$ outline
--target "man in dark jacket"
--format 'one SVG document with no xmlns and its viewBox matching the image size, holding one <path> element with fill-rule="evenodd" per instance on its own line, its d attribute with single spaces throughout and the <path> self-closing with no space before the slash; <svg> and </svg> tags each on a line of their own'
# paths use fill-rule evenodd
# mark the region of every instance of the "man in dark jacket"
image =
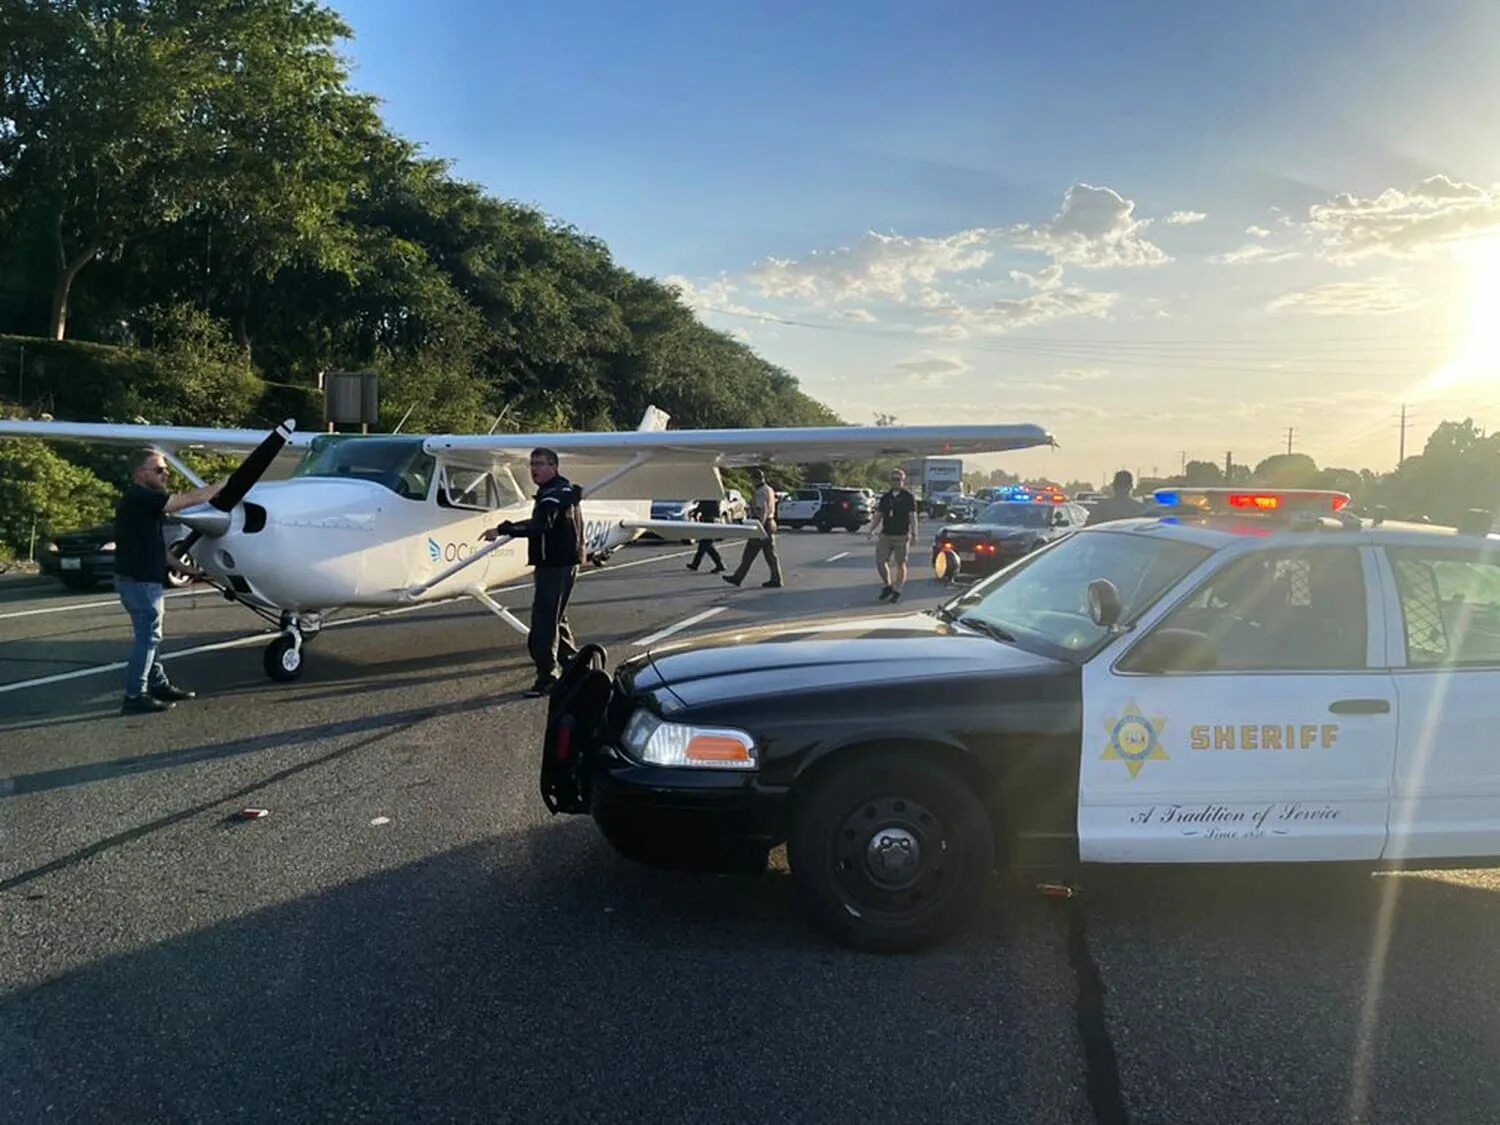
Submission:
<svg viewBox="0 0 1500 1125">
<path fill-rule="evenodd" d="M 130 457 L 131 483 L 117 505 L 115 516 L 115 564 L 117 593 L 132 622 L 134 639 L 128 663 L 125 691 L 121 711 L 125 714 L 153 713 L 170 709 L 176 701 L 194 698 L 194 692 L 173 685 L 155 656 L 161 640 L 168 566 L 163 523 L 164 515 L 213 499 L 223 484 L 208 486 L 180 494 L 168 490 L 169 470 L 165 455 L 154 449 L 141 449 Z"/>
<path fill-rule="evenodd" d="M 505 535 L 528 538 L 528 564 L 534 568 L 534 594 L 527 647 L 538 671 L 534 686 L 524 693 L 529 699 L 545 695 L 557 681 L 560 661 L 565 664 L 578 653 L 566 612 L 582 555 L 584 536 L 580 506 L 581 490 L 559 474 L 557 452 L 539 447 L 530 454 L 530 474 L 538 489 L 530 519 L 520 522 L 505 521 L 482 536 L 488 542 Z"/>
<path fill-rule="evenodd" d="M 1106 522 L 1143 516 L 1147 514 L 1146 506 L 1131 497 L 1135 478 L 1125 469 L 1116 473 L 1112 483 L 1113 493 L 1093 506 L 1086 521 L 1086 526 L 1093 526 Z"/>
</svg>

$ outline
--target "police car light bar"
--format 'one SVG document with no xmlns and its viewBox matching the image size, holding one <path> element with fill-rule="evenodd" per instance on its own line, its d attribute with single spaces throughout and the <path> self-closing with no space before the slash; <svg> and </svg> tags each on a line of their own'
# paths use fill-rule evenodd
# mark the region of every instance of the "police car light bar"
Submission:
<svg viewBox="0 0 1500 1125">
<path fill-rule="evenodd" d="M 1162 489 L 1154 493 L 1155 502 L 1160 508 L 1199 511 L 1210 513 L 1269 514 L 1299 512 L 1326 513 L 1340 513 L 1352 500 L 1347 493 L 1329 490 L 1227 489 L 1204 488 L 1200 489 Z"/>
</svg>

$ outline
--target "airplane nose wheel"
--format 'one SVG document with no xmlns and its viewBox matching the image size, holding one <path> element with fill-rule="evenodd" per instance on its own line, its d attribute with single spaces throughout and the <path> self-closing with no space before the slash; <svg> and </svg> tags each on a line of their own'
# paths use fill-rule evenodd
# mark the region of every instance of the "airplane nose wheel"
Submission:
<svg viewBox="0 0 1500 1125">
<path fill-rule="evenodd" d="M 272 680 L 279 682 L 292 682 L 300 676 L 302 664 L 303 633 L 298 620 L 294 615 L 283 615 L 282 626 L 284 632 L 267 647 L 264 656 L 264 667 L 267 674 Z"/>
</svg>

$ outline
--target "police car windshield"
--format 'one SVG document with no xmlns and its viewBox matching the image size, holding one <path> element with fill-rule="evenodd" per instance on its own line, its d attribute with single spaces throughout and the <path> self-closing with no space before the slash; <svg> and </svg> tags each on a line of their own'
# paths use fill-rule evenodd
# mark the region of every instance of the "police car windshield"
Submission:
<svg viewBox="0 0 1500 1125">
<path fill-rule="evenodd" d="M 375 482 L 406 498 L 425 500 L 435 467 L 435 460 L 423 450 L 422 440 L 416 437 L 400 438 L 324 435 L 314 439 L 308 451 L 293 472 L 292 477 L 355 479 Z"/>
<path fill-rule="evenodd" d="M 1087 603 L 1087 587 L 1096 578 L 1107 578 L 1119 591 L 1123 606 L 1121 621 L 1128 624 L 1212 553 L 1207 547 L 1150 535 L 1102 531 L 1074 535 L 978 585 L 943 608 L 946 619 L 967 619 L 984 633 L 1009 633 L 1020 647 L 1067 660 L 1085 661 L 1107 638 L 1108 633 L 1091 619 Z"/>
<path fill-rule="evenodd" d="M 985 524 L 1031 528 L 1041 528 L 1049 526 L 1052 506 L 1025 502 L 999 502 L 988 505 L 975 522 Z"/>
</svg>

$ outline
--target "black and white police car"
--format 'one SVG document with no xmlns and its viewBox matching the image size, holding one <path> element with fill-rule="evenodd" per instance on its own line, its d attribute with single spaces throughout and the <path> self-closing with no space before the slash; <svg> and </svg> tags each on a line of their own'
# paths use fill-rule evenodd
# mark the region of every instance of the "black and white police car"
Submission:
<svg viewBox="0 0 1500 1125">
<path fill-rule="evenodd" d="M 1325 492 L 1203 490 L 1158 493 L 1162 515 L 1087 528 L 1043 548 L 930 612 L 784 625 L 681 643 L 629 659 L 611 679 L 594 661 L 575 664 L 552 702 L 542 784 L 552 807 L 589 812 L 619 851 L 652 864 L 757 869 L 782 840 L 800 896 L 813 917 L 845 943 L 876 950 L 912 949 L 953 934 L 988 886 L 995 865 L 1350 861 L 1377 866 L 1500 857 L 1500 540 L 1481 519 L 1472 531 L 1371 523 L 1346 514 L 1347 495 Z"/>
</svg>

